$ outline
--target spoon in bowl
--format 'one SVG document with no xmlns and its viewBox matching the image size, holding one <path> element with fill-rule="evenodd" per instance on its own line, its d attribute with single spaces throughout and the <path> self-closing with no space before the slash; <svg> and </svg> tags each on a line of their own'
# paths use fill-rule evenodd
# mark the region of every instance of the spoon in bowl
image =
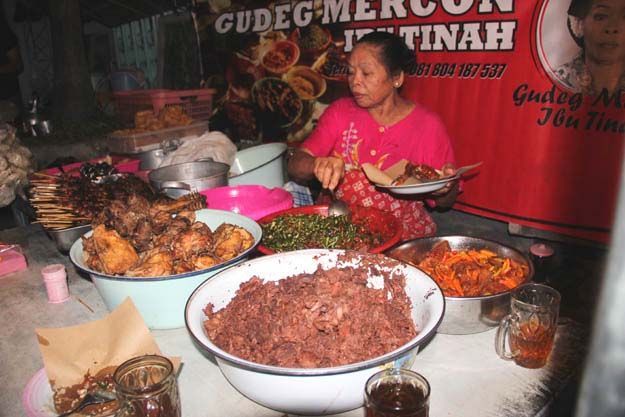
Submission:
<svg viewBox="0 0 625 417">
<path fill-rule="evenodd" d="M 335 194 L 333 190 L 328 189 L 330 193 L 332 199 L 329 204 L 328 211 L 328 216 L 339 216 L 343 215 L 348 216 L 350 215 L 350 211 L 346 203 L 336 198 Z"/>
</svg>

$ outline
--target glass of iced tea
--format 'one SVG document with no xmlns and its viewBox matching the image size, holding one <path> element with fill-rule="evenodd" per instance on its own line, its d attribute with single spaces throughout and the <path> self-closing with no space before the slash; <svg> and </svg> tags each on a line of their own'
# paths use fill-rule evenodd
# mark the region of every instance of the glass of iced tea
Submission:
<svg viewBox="0 0 625 417">
<path fill-rule="evenodd" d="M 429 404 L 430 386 L 427 380 L 421 375 L 408 369 L 393 368 L 378 372 L 370 377 L 365 385 L 365 401 L 366 417 L 428 417 L 429 411 Z"/>
<path fill-rule="evenodd" d="M 506 360 L 512 360 L 520 366 L 527 368 L 540 368 L 545 365 L 552 349 L 556 331 L 561 297 L 558 291 L 546 285 L 533 283 L 529 283 L 518 287 L 511 295 L 511 314 L 503 318 L 497 331 L 495 344 L 497 353 L 500 357 Z"/>
</svg>

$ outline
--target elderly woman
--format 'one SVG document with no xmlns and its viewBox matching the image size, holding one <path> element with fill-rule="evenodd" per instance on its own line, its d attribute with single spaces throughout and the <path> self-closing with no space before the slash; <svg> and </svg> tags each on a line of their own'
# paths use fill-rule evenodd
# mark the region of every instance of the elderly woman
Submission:
<svg viewBox="0 0 625 417">
<path fill-rule="evenodd" d="M 426 164 L 450 174 L 455 172 L 453 151 L 443 124 L 436 115 L 415 102 L 400 96 L 399 91 L 405 79 L 404 69 L 415 61 L 414 55 L 398 36 L 383 32 L 373 32 L 361 38 L 354 48 L 349 58 L 349 73 L 348 80 L 352 97 L 338 100 L 329 106 L 321 117 L 315 130 L 296 153 L 289 159 L 288 170 L 292 178 L 303 181 L 316 177 L 324 188 L 332 190 L 336 188 L 335 195 L 349 204 L 368 206 L 391 212 L 400 219 L 404 227 L 403 239 L 434 235 L 436 231 L 436 225 L 424 207 L 423 201 L 413 198 L 405 198 L 377 190 L 368 180 L 360 168 L 363 163 L 372 163 L 383 170 L 404 158 L 415 164 Z M 431 202 L 441 207 L 450 207 L 454 203 L 458 188 L 457 183 L 452 183 L 429 196 Z"/>
<path fill-rule="evenodd" d="M 568 12 L 569 16 L 568 23 L 569 31 L 576 42 L 582 49 L 579 55 L 569 62 L 556 69 L 556 74 L 563 83 L 574 91 L 590 95 L 595 95 L 606 89 L 610 94 L 620 89 L 625 90 L 625 0 L 572 0 Z"/>
</svg>

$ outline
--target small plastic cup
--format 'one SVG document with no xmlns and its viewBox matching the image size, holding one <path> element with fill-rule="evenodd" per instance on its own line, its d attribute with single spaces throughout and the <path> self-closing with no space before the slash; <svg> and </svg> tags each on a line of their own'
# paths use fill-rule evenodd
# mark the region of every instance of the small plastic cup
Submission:
<svg viewBox="0 0 625 417">
<path fill-rule="evenodd" d="M 69 290 L 67 281 L 67 277 L 64 265 L 60 264 L 52 264 L 43 268 L 41 272 L 46 288 L 49 303 L 61 303 L 67 301 L 69 298 Z"/>
</svg>

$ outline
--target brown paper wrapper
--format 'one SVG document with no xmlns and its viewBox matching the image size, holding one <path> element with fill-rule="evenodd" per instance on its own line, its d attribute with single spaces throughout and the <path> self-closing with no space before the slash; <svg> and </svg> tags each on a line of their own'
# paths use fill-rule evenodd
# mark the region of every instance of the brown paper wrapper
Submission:
<svg viewBox="0 0 625 417">
<path fill-rule="evenodd" d="M 362 168 L 365 174 L 370 181 L 378 185 L 391 186 L 394 180 L 405 172 L 406 164 L 410 161 L 403 159 L 383 171 L 372 164 L 368 163 L 362 164 Z M 412 185 L 420 183 L 416 178 L 409 178 L 401 185 Z"/>
<path fill-rule="evenodd" d="M 118 366 L 129 359 L 147 354 L 155 354 L 162 355 L 156 343 L 131 299 L 127 299 L 108 315 L 102 319 L 74 326 L 62 328 L 41 328 L 35 329 L 46 372 L 52 388 L 68 387 L 82 382 L 88 371 L 92 376 L 104 368 Z M 179 368 L 180 358 L 169 358 L 173 362 L 175 369 Z"/>
</svg>

